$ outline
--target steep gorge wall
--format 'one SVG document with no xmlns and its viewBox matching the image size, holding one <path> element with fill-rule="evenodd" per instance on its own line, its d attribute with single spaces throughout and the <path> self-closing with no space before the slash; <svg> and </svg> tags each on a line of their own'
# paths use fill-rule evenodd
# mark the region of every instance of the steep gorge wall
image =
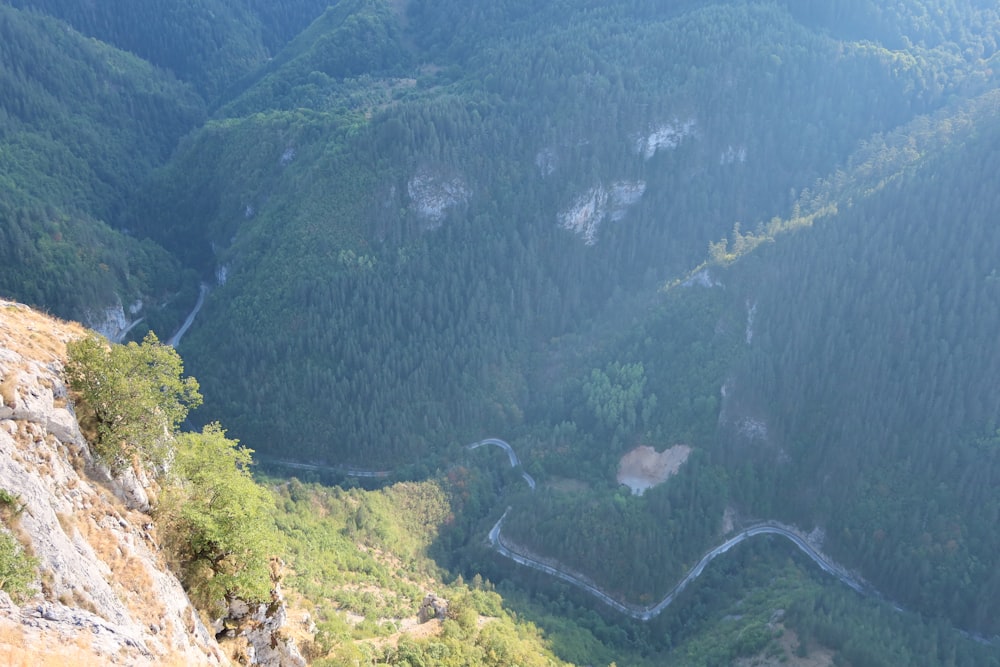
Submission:
<svg viewBox="0 0 1000 667">
<path fill-rule="evenodd" d="M 79 325 L 57 322 L 14 303 L 0 301 L 0 489 L 18 498 L 24 509 L 12 523 L 12 532 L 38 560 L 40 577 L 35 595 L 19 605 L 0 592 L 0 660 L 10 664 L 63 664 L 70 656 L 75 664 L 159 664 L 208 665 L 229 663 L 213 636 L 204 626 L 177 579 L 167 569 L 150 515 L 141 510 L 149 505 L 141 485 L 114 483 L 94 462 L 74 416 L 61 375 L 66 341 L 86 334 Z"/>
</svg>

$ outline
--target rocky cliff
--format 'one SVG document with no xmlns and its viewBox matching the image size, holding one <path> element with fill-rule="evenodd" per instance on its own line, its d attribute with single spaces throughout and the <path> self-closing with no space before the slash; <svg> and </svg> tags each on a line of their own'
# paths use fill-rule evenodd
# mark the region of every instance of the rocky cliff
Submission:
<svg viewBox="0 0 1000 667">
<path fill-rule="evenodd" d="M 166 566 L 151 517 L 146 490 L 136 477 L 114 481 L 94 462 L 72 410 L 62 376 L 66 341 L 86 334 L 82 326 L 55 321 L 18 304 L 0 300 L 0 490 L 17 499 L 20 512 L 4 525 L 39 563 L 33 594 L 17 603 L 0 591 L 0 663 L 16 665 L 65 664 L 71 660 L 75 665 L 142 664 L 212 665 L 229 663 L 213 635 L 206 629 L 179 583 Z"/>
</svg>

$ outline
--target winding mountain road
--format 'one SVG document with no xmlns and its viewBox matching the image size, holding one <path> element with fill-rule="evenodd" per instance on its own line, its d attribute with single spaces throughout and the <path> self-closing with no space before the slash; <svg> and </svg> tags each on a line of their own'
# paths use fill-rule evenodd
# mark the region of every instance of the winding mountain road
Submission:
<svg viewBox="0 0 1000 667">
<path fill-rule="evenodd" d="M 666 595 L 660 602 L 647 608 L 623 603 L 613 598 L 581 575 L 569 572 L 535 558 L 516 551 L 504 543 L 501 532 L 502 524 L 507 515 L 506 511 L 489 532 L 490 545 L 500 554 L 522 565 L 554 576 L 587 592 L 618 611 L 637 620 L 648 621 L 662 613 L 691 582 L 700 576 L 707 565 L 713 560 L 747 539 L 759 535 L 779 535 L 789 540 L 823 570 L 854 590 L 862 594 L 880 596 L 841 566 L 827 558 L 815 549 L 796 532 L 776 522 L 764 522 L 748 527 L 724 542 L 708 551 Z"/>
<path fill-rule="evenodd" d="M 513 449 L 507 442 L 497 438 L 487 438 L 471 444 L 466 447 L 471 450 L 487 445 L 492 445 L 497 446 L 505 450 L 508 456 L 510 462 L 511 468 L 516 468 L 521 465 L 520 461 Z M 535 480 L 526 472 L 522 471 L 522 477 L 527 483 L 533 492 L 536 486 Z"/>
<path fill-rule="evenodd" d="M 710 562 L 746 540 L 761 535 L 778 535 L 790 541 L 825 572 L 860 594 L 876 598 L 888 603 L 897 611 L 905 611 L 902 607 L 886 598 L 861 579 L 820 552 L 792 527 L 773 521 L 765 521 L 747 527 L 723 542 L 707 551 L 657 604 L 645 607 L 621 602 L 604 591 L 584 575 L 565 569 L 557 561 L 528 554 L 517 546 L 505 541 L 502 534 L 502 525 L 511 510 L 509 506 L 488 533 L 488 542 L 496 552 L 518 564 L 552 576 L 568 583 L 591 595 L 618 612 L 637 620 L 646 622 L 658 616 L 675 600 L 690 583 L 699 577 Z M 390 472 L 364 470 L 342 466 L 328 466 L 276 459 L 270 461 L 292 468 L 311 470 L 334 470 L 343 474 L 359 477 L 387 477 Z M 467 445 L 468 451 L 489 445 L 503 449 L 507 455 L 512 469 L 520 467 L 522 463 L 508 442 L 497 438 L 487 438 Z M 959 632 L 980 643 L 1000 646 L 1000 637 L 988 638 L 955 628 Z M 535 480 L 525 472 L 521 475 L 533 492 L 536 487 Z M 197 313 L 197 306 L 189 320 Z"/>
<path fill-rule="evenodd" d="M 616 610 L 637 620 L 648 621 L 662 613 L 690 583 L 700 576 L 710 562 L 747 539 L 760 535 L 777 535 L 788 539 L 823 570 L 854 590 L 862 594 L 882 597 L 861 580 L 821 553 L 791 527 L 772 521 L 762 522 L 745 528 L 729 539 L 708 551 L 666 595 L 660 602 L 647 608 L 620 602 L 599 588 L 583 575 L 565 570 L 552 561 L 547 562 L 521 552 L 504 543 L 501 530 L 510 508 L 509 507 L 489 531 L 488 540 L 493 549 L 503 556 L 523 566 L 551 575 L 579 588 L 590 594 Z M 520 461 L 513 449 L 507 442 L 497 438 L 488 438 L 466 446 L 471 450 L 486 445 L 493 445 L 506 450 L 512 469 L 521 466 Z M 535 480 L 526 473 L 521 473 L 531 489 L 535 491 Z M 897 605 L 893 605 L 898 610 L 902 609 Z"/>
<path fill-rule="evenodd" d="M 144 321 L 145 317 L 140 317 L 134 321 L 129 324 L 125 329 L 115 336 L 111 338 L 111 342 L 115 343 L 122 344 L 130 331 L 143 321 Z"/>
</svg>

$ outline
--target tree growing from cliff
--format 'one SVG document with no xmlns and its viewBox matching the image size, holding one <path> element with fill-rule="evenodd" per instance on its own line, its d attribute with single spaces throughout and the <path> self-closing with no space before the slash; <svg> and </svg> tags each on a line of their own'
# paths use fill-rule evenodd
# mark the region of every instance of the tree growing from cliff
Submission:
<svg viewBox="0 0 1000 667">
<path fill-rule="evenodd" d="M 15 537 L 12 528 L 16 526 L 25 507 L 19 496 L 0 487 L 0 591 L 4 591 L 17 603 L 24 603 L 35 591 L 35 584 L 37 577 L 38 560 L 28 554 Z"/>
<path fill-rule="evenodd" d="M 273 497 L 264 487 L 256 484 L 250 473 L 252 451 L 239 446 L 237 441 L 227 438 L 221 426 L 216 423 L 205 427 L 201 433 L 184 433 L 177 437 L 171 471 L 157 515 L 164 525 L 168 543 L 176 558 L 185 585 L 197 605 L 205 609 L 227 597 L 236 597 L 253 602 L 269 602 L 272 585 L 268 556 L 276 550 L 276 532 L 272 515 Z"/>
<path fill-rule="evenodd" d="M 151 331 L 140 344 L 111 345 L 96 335 L 69 343 L 66 372 L 69 385 L 82 399 L 78 405 L 81 425 L 92 428 L 94 449 L 97 456 L 114 470 L 124 469 L 135 460 L 154 472 L 161 469 L 170 451 L 170 440 L 190 409 L 199 405 L 202 399 L 197 381 L 191 377 L 183 377 L 183 362 L 175 350 L 162 344 Z"/>
<path fill-rule="evenodd" d="M 69 385 L 81 397 L 78 406 L 82 425 L 91 431 L 95 454 L 117 472 L 136 462 L 157 474 L 163 490 L 155 515 L 180 576 L 197 606 L 210 609 L 225 599 L 236 597 L 252 602 L 269 602 L 272 583 L 268 557 L 278 548 L 270 492 L 255 483 L 249 471 L 252 452 L 227 437 L 219 424 L 210 424 L 200 433 L 178 433 L 178 429 L 190 409 L 202 402 L 196 379 L 183 376 L 183 361 L 174 349 L 164 345 L 150 332 L 141 344 L 111 345 L 96 335 L 69 344 L 66 372 Z"/>
</svg>

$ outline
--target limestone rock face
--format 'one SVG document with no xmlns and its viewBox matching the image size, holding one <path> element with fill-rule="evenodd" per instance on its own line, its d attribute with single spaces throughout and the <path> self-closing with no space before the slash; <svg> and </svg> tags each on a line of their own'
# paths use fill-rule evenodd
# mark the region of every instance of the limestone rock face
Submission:
<svg viewBox="0 0 1000 667">
<path fill-rule="evenodd" d="M 408 182 L 407 191 L 414 209 L 426 230 L 438 229 L 443 223 L 449 210 L 465 204 L 472 195 L 472 191 L 461 176 L 427 168 L 422 168 Z"/>
<path fill-rule="evenodd" d="M 125 309 L 120 301 L 116 299 L 115 303 L 106 307 L 102 310 L 88 311 L 84 319 L 88 326 L 102 335 L 109 340 L 115 342 L 121 342 L 134 323 L 126 317 Z M 142 304 L 141 300 L 129 307 L 130 314 L 133 316 L 141 310 Z"/>
<path fill-rule="evenodd" d="M 72 411 L 61 374 L 66 341 L 86 334 L 80 326 L 53 320 L 19 305 L 0 300 L 0 488 L 17 498 L 25 506 L 11 530 L 40 563 L 35 595 L 20 606 L 0 593 L 0 654 L 35 662 L 89 665 L 227 664 L 227 660 L 213 637 L 203 625 L 177 579 L 167 570 L 148 511 L 149 505 L 139 478 L 115 484 L 95 465 Z"/>
<path fill-rule="evenodd" d="M 597 241 L 597 233 L 602 223 L 608 218 L 613 222 L 619 222 L 625 218 L 629 209 L 641 199 L 646 189 L 646 181 L 616 181 L 608 188 L 600 184 L 588 190 L 578 197 L 574 203 L 560 212 L 558 218 L 560 227 L 576 233 L 582 237 L 586 245 L 595 245 Z"/>
<path fill-rule="evenodd" d="M 430 620 L 435 619 L 443 620 L 446 618 L 448 609 L 448 601 L 433 594 L 428 594 L 423 601 L 419 610 L 418 616 L 420 623 L 425 623 Z"/>
<path fill-rule="evenodd" d="M 673 121 L 660 123 L 650 129 L 645 133 L 636 138 L 634 146 L 636 153 L 640 154 L 645 160 L 649 160 L 659 151 L 676 149 L 685 138 L 696 135 L 697 122 L 693 117 L 682 121 L 675 117 Z"/>
<path fill-rule="evenodd" d="M 224 625 L 234 624 L 240 630 L 234 632 L 237 637 L 246 641 L 246 656 L 250 664 L 280 667 L 306 667 L 306 662 L 300 653 L 294 641 L 283 632 L 287 619 L 287 611 L 280 585 L 275 581 L 271 604 L 248 605 L 245 601 L 237 599 L 230 601 L 227 618 Z"/>
</svg>

